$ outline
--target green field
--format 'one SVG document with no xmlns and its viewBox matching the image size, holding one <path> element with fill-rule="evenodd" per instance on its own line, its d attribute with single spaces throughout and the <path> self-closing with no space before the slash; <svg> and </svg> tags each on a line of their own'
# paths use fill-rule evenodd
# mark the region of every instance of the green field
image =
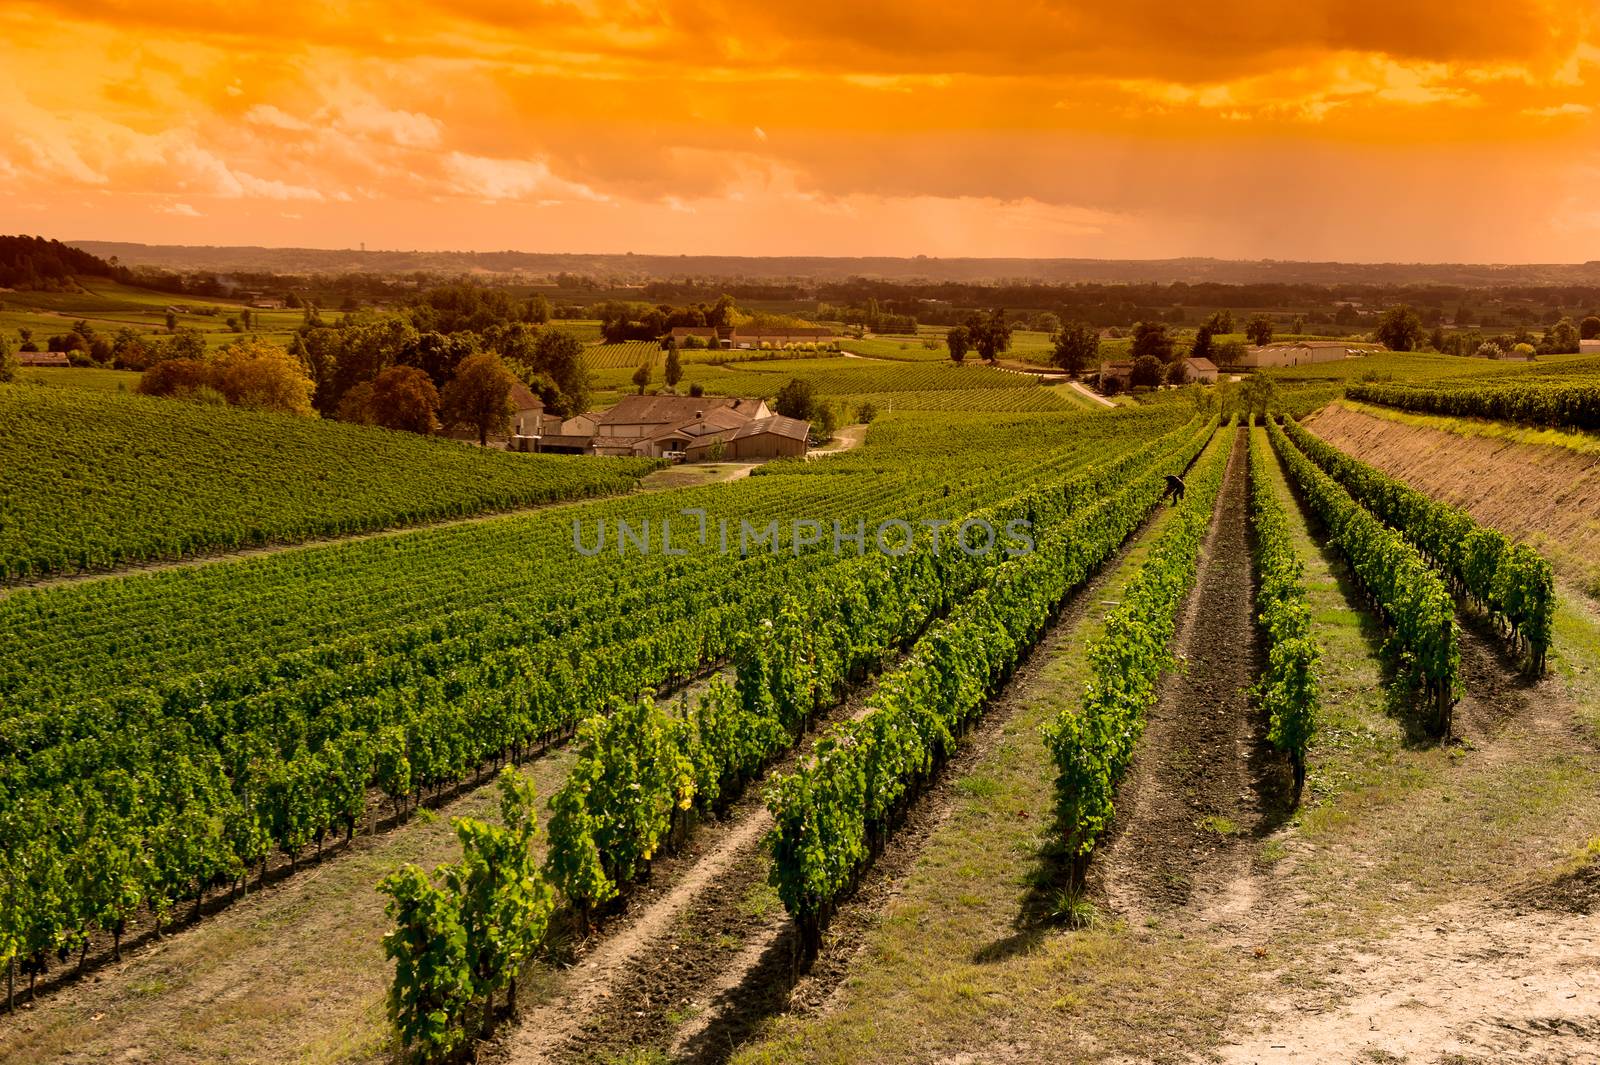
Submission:
<svg viewBox="0 0 1600 1065">
<path fill-rule="evenodd" d="M 83 389 L 118 392 L 135 392 L 141 375 L 135 372 L 91 367 L 23 367 L 20 372 L 19 381 L 50 387 Z"/>
<path fill-rule="evenodd" d="M 0 573 L 13 579 L 378 529 L 627 490 L 656 464 L 651 460 L 589 460 L 557 456 L 508 454 L 451 441 L 319 420 L 250 412 L 92 389 L 50 388 L 25 383 L 0 387 L 0 414 L 7 427 L 0 446 Z"/>
</svg>

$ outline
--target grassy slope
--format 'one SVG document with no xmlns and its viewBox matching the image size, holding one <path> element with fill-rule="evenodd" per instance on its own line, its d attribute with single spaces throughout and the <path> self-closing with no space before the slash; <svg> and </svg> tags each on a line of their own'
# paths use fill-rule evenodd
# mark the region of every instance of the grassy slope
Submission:
<svg viewBox="0 0 1600 1065">
<path fill-rule="evenodd" d="M 736 1055 L 737 1062 L 989 1060 L 1039 1061 L 1182 1058 L 1226 1039 L 1258 996 L 1292 993 L 1332 1002 L 1329 958 L 1419 924 L 1436 908 L 1459 899 L 1496 898 L 1565 869 L 1600 820 L 1600 766 L 1591 737 L 1556 741 L 1531 722 L 1512 721 L 1487 752 L 1407 746 L 1403 726 L 1389 714 L 1371 621 L 1355 606 L 1341 563 L 1312 539 L 1279 474 L 1307 574 L 1328 702 L 1313 749 L 1307 803 L 1293 822 L 1257 843 L 1254 902 L 1240 922 L 1217 924 L 1184 912 L 1134 927 L 1108 916 L 1081 932 L 1029 931 L 1016 920 L 1045 832 L 1054 774 L 1035 730 L 1064 700 L 1076 699 L 1087 674 L 1080 654 L 1098 622 L 1052 646 L 1040 680 L 1018 695 L 1026 704 L 1007 726 L 1007 740 L 959 785 L 965 796 L 934 836 L 821 1017 L 779 1019 L 761 1042 Z M 1600 619 L 1562 607 L 1553 677 L 1545 685 L 1553 703 L 1594 723 L 1600 655 Z"/>
</svg>

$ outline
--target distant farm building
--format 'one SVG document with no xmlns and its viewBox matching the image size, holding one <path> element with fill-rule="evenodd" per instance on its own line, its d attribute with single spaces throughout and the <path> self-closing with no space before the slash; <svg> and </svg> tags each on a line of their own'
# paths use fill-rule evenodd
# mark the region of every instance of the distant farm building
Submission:
<svg viewBox="0 0 1600 1065">
<path fill-rule="evenodd" d="M 1240 368 L 1255 369 L 1291 367 L 1310 365 L 1342 360 L 1348 357 L 1371 354 L 1382 348 L 1371 345 L 1338 341 L 1303 341 L 1270 344 L 1262 346 L 1250 346 L 1238 363 Z"/>
<path fill-rule="evenodd" d="M 22 367 L 67 367 L 71 365 L 68 355 L 64 352 L 34 351 L 23 351 L 16 353 Z"/>
<path fill-rule="evenodd" d="M 567 419 L 539 440 L 536 450 L 561 453 L 657 457 L 680 454 L 693 461 L 715 457 L 733 460 L 749 460 L 805 454 L 810 427 L 807 422 L 774 416 L 762 399 L 719 396 L 651 396 L 626 396 L 608 411 Z"/>
<path fill-rule="evenodd" d="M 673 327 L 666 338 L 668 346 L 680 349 L 690 342 L 699 347 L 721 347 L 718 331 L 712 327 Z"/>
<path fill-rule="evenodd" d="M 709 460 L 720 453 L 720 458 L 731 461 L 749 461 L 785 457 L 805 457 L 810 430 L 809 422 L 778 415 L 771 415 L 765 418 L 755 419 L 735 429 L 704 435 L 682 449 L 689 461 Z"/>
<path fill-rule="evenodd" d="M 256 309 L 279 310 L 286 308 L 286 301 L 280 298 L 265 296 L 251 296 L 248 301 L 249 306 Z"/>
<path fill-rule="evenodd" d="M 1101 363 L 1099 371 L 1099 384 L 1102 392 L 1107 392 L 1109 387 L 1113 391 L 1127 391 L 1131 386 L 1133 362 L 1128 360 L 1106 361 Z"/>
<path fill-rule="evenodd" d="M 525 385 L 517 381 L 513 386 L 510 395 L 510 401 L 514 411 L 511 417 L 512 428 L 511 435 L 515 438 L 536 438 L 542 435 L 544 406 L 543 401 Z"/>
<path fill-rule="evenodd" d="M 1595 339 L 1584 339 L 1579 341 L 1579 352 L 1586 354 L 1600 354 L 1600 338 Z"/>
<path fill-rule="evenodd" d="M 1102 362 L 1099 371 L 1099 382 L 1102 392 L 1106 392 L 1109 385 L 1112 392 L 1128 390 L 1132 385 L 1133 362 L 1128 360 Z M 1194 383 L 1215 384 L 1219 376 L 1218 367 L 1208 358 L 1188 357 L 1185 361 L 1187 381 Z M 1168 372 L 1165 366 L 1163 372 Z"/>
<path fill-rule="evenodd" d="M 779 349 L 799 345 L 828 343 L 836 339 L 832 330 L 824 328 L 810 328 L 794 327 L 780 330 L 772 329 L 759 331 L 735 329 L 728 338 L 724 346 L 736 349 Z"/>
</svg>

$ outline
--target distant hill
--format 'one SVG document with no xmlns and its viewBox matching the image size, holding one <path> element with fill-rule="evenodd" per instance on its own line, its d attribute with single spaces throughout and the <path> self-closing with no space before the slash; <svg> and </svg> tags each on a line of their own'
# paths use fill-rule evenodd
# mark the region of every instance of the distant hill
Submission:
<svg viewBox="0 0 1600 1065">
<path fill-rule="evenodd" d="M 194 270 L 312 274 L 431 272 L 551 276 L 564 273 L 627 282 L 713 278 L 838 280 L 861 277 L 900 281 L 959 282 L 1031 281 L 1053 283 L 1085 282 L 1364 285 L 1434 284 L 1476 287 L 1519 285 L 1600 285 L 1600 260 L 1581 264 L 1469 264 L 1296 262 L 1272 260 L 1242 261 L 1195 257 L 1158 260 L 787 256 L 764 257 L 555 253 L 374 251 L 247 247 L 165 246 L 99 241 L 73 241 L 74 246 L 101 257 L 116 256 L 122 265 Z"/>
<path fill-rule="evenodd" d="M 82 275 L 112 277 L 117 272 L 112 265 L 90 252 L 57 241 L 37 237 L 0 235 L 0 287 L 19 289 L 38 289 L 51 290 L 73 287 L 73 278 Z"/>
</svg>

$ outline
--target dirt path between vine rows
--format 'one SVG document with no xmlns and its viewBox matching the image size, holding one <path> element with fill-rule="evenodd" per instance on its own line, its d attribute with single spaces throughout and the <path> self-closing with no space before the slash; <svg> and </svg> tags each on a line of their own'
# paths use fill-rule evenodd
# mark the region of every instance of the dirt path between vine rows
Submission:
<svg viewBox="0 0 1600 1065">
<path fill-rule="evenodd" d="M 576 981 L 525 1014 L 520 1024 L 480 1054 L 480 1061 L 500 1063 L 586 1062 L 649 1048 L 679 1062 L 721 1063 L 767 1019 L 780 1013 L 818 1009 L 843 979 L 864 934 L 893 897 L 927 841 L 947 816 L 959 781 L 1001 735 L 1003 725 L 1020 703 L 1016 696 L 1061 643 L 1071 639 L 1086 612 L 1104 607 L 1099 598 L 1106 579 L 1132 544 L 1147 534 L 1148 522 L 1064 605 L 1045 637 L 975 727 L 935 783 L 913 805 L 855 894 L 841 906 L 825 934 L 822 952 L 808 972 L 796 980 L 792 925 L 767 879 L 770 863 L 763 839 L 772 820 L 752 788 L 739 805 L 731 827 L 696 839 L 695 869 L 674 880 L 673 887 L 612 933 L 578 967 Z M 870 686 L 854 695 L 842 716 L 860 717 L 870 700 Z"/>
<path fill-rule="evenodd" d="M 1237 915 L 1249 911 L 1253 899 L 1248 839 L 1270 832 L 1277 820 L 1268 812 L 1282 805 L 1268 795 L 1280 786 L 1281 767 L 1266 748 L 1264 728 L 1249 692 L 1264 664 L 1253 616 L 1255 588 L 1246 514 L 1247 430 L 1239 429 L 1199 562 L 1196 583 L 1182 610 L 1175 649 L 1181 664 L 1164 679 L 1158 704 L 1152 709 L 1131 770 L 1117 798 L 1117 822 L 1109 845 L 1092 866 L 1091 877 L 1114 911 L 1132 918 L 1193 905 Z"/>
</svg>

